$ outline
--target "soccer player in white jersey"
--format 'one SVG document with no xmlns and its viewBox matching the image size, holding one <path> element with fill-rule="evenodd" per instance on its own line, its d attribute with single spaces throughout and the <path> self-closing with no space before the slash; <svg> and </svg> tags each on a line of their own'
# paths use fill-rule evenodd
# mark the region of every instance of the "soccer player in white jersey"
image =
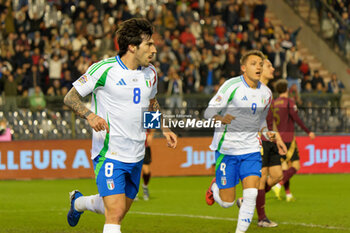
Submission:
<svg viewBox="0 0 350 233">
<path fill-rule="evenodd" d="M 64 100 L 65 104 L 75 111 L 80 117 L 85 118 L 93 129 L 92 148 L 92 156 L 99 195 L 84 196 L 77 190 L 70 193 L 71 203 L 71 208 L 67 216 L 68 224 L 74 227 L 78 222 L 81 214 L 86 210 L 105 214 L 105 222 L 103 233 L 120 233 L 121 222 L 131 205 L 138 191 L 139 187 L 142 165 L 145 152 L 145 143 L 146 135 L 142 127 L 142 112 L 145 108 L 151 111 L 159 111 L 159 105 L 155 97 L 157 90 L 157 77 L 156 70 L 150 63 L 157 50 L 152 39 L 153 27 L 146 19 L 131 19 L 121 23 L 117 32 L 120 51 L 117 56 L 99 62 L 92 65 L 83 76 L 73 83 L 73 87 L 67 94 Z M 163 129 L 163 134 L 166 138 L 169 147 L 175 148 L 177 143 L 177 136 L 168 129 Z M 90 110 L 83 105 L 82 98 L 92 93 L 92 105 Z"/>
<path fill-rule="evenodd" d="M 233 205 L 235 200 L 235 187 L 241 179 L 243 186 L 243 196 L 244 200 L 240 209 L 236 231 L 236 233 L 246 232 L 252 220 L 254 213 L 259 184 L 259 180 L 261 176 L 262 160 L 260 152 L 261 148 L 261 143 L 258 131 L 262 132 L 267 138 L 271 139 L 274 137 L 274 133 L 268 131 L 266 127 L 266 118 L 272 99 L 272 94 L 268 87 L 263 84 L 259 81 L 263 66 L 264 56 L 260 51 L 252 50 L 243 55 L 240 62 L 243 75 L 229 79 L 223 84 L 216 94 L 211 100 L 208 107 L 205 112 L 205 118 L 214 118 L 221 121 L 223 125 L 221 128 L 216 128 L 210 149 L 215 150 L 216 164 L 216 178 L 214 178 L 206 194 L 206 200 L 208 205 L 212 205 L 215 201 L 222 207 L 227 208 Z"/>
<path fill-rule="evenodd" d="M 258 217 L 258 227 L 276 227 L 279 225 L 277 223 L 269 220 L 266 215 L 265 210 L 265 193 L 272 189 L 270 188 L 278 182 L 283 178 L 281 163 L 281 155 L 286 154 L 287 150 L 286 146 L 283 141 L 279 133 L 276 131 L 276 142 L 272 142 L 268 140 L 264 137 L 262 137 L 262 164 L 261 175 L 257 198 L 256 202 L 256 206 Z M 265 58 L 264 62 L 260 82 L 266 85 L 273 79 L 274 75 L 274 68 L 269 60 Z M 266 120 L 267 120 L 268 129 L 273 130 L 273 117 L 272 106 L 271 106 Z M 237 205 L 239 208 L 242 204 L 243 198 L 239 198 L 237 201 Z"/>
</svg>

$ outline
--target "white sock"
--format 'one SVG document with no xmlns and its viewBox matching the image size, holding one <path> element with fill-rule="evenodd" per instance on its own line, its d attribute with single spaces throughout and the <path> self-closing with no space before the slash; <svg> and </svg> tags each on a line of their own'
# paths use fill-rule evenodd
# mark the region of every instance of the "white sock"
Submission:
<svg viewBox="0 0 350 233">
<path fill-rule="evenodd" d="M 121 226 L 116 224 L 105 224 L 104 226 L 103 233 L 121 233 Z"/>
<path fill-rule="evenodd" d="M 221 200 L 219 192 L 219 189 L 216 183 L 213 183 L 211 189 L 213 191 L 213 195 L 214 199 L 221 207 L 226 208 L 230 207 L 234 204 L 234 200 L 233 202 L 226 202 Z"/>
<path fill-rule="evenodd" d="M 292 193 L 288 193 L 290 194 L 286 194 L 286 197 L 290 198 L 293 197 Z"/>
<path fill-rule="evenodd" d="M 275 186 L 278 188 L 281 188 L 282 187 L 278 182 Z"/>
<path fill-rule="evenodd" d="M 74 208 L 78 211 L 80 212 L 88 210 L 99 214 L 104 214 L 105 209 L 102 197 L 101 198 L 99 194 L 95 195 L 87 196 L 82 196 L 76 199 Z"/>
<path fill-rule="evenodd" d="M 243 198 L 244 200 L 239 211 L 238 223 L 237 224 L 236 233 L 245 232 L 248 228 L 252 220 L 254 214 L 254 210 L 256 205 L 256 200 L 258 192 L 259 191 L 255 188 L 249 188 L 243 190 Z"/>
</svg>

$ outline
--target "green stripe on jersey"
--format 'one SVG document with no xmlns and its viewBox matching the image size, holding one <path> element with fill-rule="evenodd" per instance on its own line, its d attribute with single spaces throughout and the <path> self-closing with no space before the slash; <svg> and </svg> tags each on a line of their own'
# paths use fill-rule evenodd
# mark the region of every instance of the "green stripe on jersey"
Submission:
<svg viewBox="0 0 350 233">
<path fill-rule="evenodd" d="M 227 103 L 228 103 L 233 100 L 235 93 L 238 88 L 238 87 L 235 89 L 234 90 L 231 94 L 229 98 Z"/>
<path fill-rule="evenodd" d="M 241 81 L 240 77 L 236 77 L 238 78 L 235 78 L 230 81 L 224 85 L 220 92 L 223 94 L 225 94 L 226 91 L 233 85 L 237 83 L 241 82 Z"/>
<path fill-rule="evenodd" d="M 105 85 L 106 81 L 107 75 L 109 71 L 113 66 L 110 66 L 110 67 L 106 69 L 99 79 L 95 85 L 94 90 L 99 87 L 101 86 L 103 87 Z"/>
<path fill-rule="evenodd" d="M 106 158 L 105 156 L 107 151 L 108 151 L 109 143 L 109 139 L 110 135 L 111 134 L 107 133 L 104 142 L 104 146 L 101 150 L 99 154 L 100 156 L 98 164 L 97 164 L 94 172 L 95 172 L 96 179 L 102 166 Z M 108 114 L 107 113 L 107 119 L 108 127 L 110 130 L 110 126 Z"/>
<path fill-rule="evenodd" d="M 224 154 L 221 154 L 221 152 L 217 160 L 216 161 L 216 166 L 215 171 L 218 169 L 224 157 Z"/>
<path fill-rule="evenodd" d="M 91 67 L 90 71 L 89 72 L 96 68 L 97 66 L 103 62 L 110 61 L 111 61 L 116 58 L 110 58 L 108 59 L 99 61 L 99 62 L 94 63 Z"/>
<path fill-rule="evenodd" d="M 102 66 L 106 64 L 114 63 L 118 61 L 114 58 L 113 60 L 106 60 L 99 63 L 91 69 L 88 73 L 88 74 L 92 75 L 94 73 Z"/>
<path fill-rule="evenodd" d="M 102 86 L 102 88 L 105 84 L 106 82 L 107 75 L 109 71 L 113 66 L 108 67 L 105 71 L 101 76 L 95 85 L 94 90 L 99 87 Z M 96 93 L 93 93 L 93 95 L 95 103 L 95 114 L 97 114 L 97 100 Z"/>
<path fill-rule="evenodd" d="M 227 124 L 225 128 L 225 129 L 221 138 L 218 145 L 217 151 L 219 151 L 219 153 L 222 146 L 227 130 Z M 218 169 L 219 165 L 221 162 L 224 156 L 225 155 L 221 154 L 220 155 L 216 162 L 216 170 Z"/>
<path fill-rule="evenodd" d="M 227 130 L 227 124 L 225 128 L 225 129 L 221 138 L 219 142 L 217 151 L 221 152 L 220 151 L 220 150 L 224 141 Z M 225 155 L 221 154 L 220 155 L 216 162 L 216 169 L 217 171 L 218 167 L 220 164 L 224 156 Z M 239 87 L 235 88 L 233 92 L 231 94 L 228 100 L 228 104 L 234 97 L 235 93 L 238 88 Z"/>
</svg>

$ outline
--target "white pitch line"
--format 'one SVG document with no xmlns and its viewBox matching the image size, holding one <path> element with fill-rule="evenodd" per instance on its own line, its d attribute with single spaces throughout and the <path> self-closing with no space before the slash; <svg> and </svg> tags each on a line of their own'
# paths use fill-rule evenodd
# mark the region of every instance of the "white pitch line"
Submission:
<svg viewBox="0 0 350 233">
<path fill-rule="evenodd" d="M 203 219 L 214 220 L 218 220 L 235 222 L 238 220 L 233 218 L 223 217 L 208 216 L 198 215 L 185 214 L 169 213 L 162 213 L 150 212 L 134 211 L 130 211 L 127 213 L 134 214 L 144 215 L 155 216 L 180 217 L 191 218 Z M 279 222 L 279 224 L 300 226 L 314 228 L 341 230 L 350 230 L 350 228 L 343 227 L 331 226 L 312 224 L 303 223 L 291 222 Z M 53 208 L 51 209 L 32 209 L 30 210 L 26 209 L 6 210 L 0 210 L 0 213 L 18 213 L 39 212 L 65 212 L 68 210 L 66 209 L 59 209 Z"/>
<path fill-rule="evenodd" d="M 232 218 L 222 217 L 207 216 L 197 215 L 184 214 L 168 213 L 161 213 L 149 212 L 133 211 L 129 211 L 130 214 L 132 214 L 146 215 L 157 216 L 177 217 L 195 218 L 202 219 L 219 220 L 236 222 L 237 220 Z M 279 222 L 279 224 L 288 225 L 294 225 L 307 227 L 314 228 L 328 229 L 343 230 L 350 230 L 350 228 L 343 227 L 331 226 L 313 224 L 301 223 L 283 222 Z"/>
</svg>

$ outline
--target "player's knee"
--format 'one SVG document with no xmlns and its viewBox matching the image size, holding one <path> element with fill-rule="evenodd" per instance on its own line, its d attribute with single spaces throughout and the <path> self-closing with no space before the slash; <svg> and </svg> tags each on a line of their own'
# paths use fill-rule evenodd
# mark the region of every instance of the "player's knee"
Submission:
<svg viewBox="0 0 350 233">
<path fill-rule="evenodd" d="M 283 173 L 282 172 L 275 175 L 276 176 L 271 177 L 272 179 L 272 181 L 273 185 L 278 183 L 279 182 L 283 179 Z"/>
<path fill-rule="evenodd" d="M 297 172 L 300 168 L 300 164 L 296 164 L 292 166 L 296 169 Z"/>
<path fill-rule="evenodd" d="M 126 209 L 124 208 L 112 208 L 114 209 L 109 209 L 105 211 L 106 222 L 114 223 L 116 224 L 120 224 L 122 220 L 125 215 Z"/>
<path fill-rule="evenodd" d="M 228 208 L 234 205 L 235 201 L 231 202 L 229 202 L 221 201 L 223 202 L 219 205 L 224 208 Z"/>
<path fill-rule="evenodd" d="M 110 215 L 105 214 L 106 219 L 106 223 L 107 222 L 115 224 L 120 224 L 122 220 L 124 215 L 122 214 L 108 214 Z"/>
</svg>

